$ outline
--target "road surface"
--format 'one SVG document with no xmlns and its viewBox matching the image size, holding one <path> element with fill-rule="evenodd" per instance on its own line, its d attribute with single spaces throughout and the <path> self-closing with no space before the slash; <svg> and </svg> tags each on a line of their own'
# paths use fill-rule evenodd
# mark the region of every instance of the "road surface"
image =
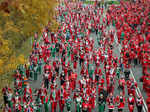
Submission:
<svg viewBox="0 0 150 112">
<path fill-rule="evenodd" d="M 132 67 L 132 71 L 134 76 L 135 76 L 135 80 L 137 81 L 139 89 L 142 91 L 142 95 L 144 98 L 145 99 L 146 99 L 146 95 L 144 91 L 142 89 L 142 85 L 139 81 L 139 79 L 142 75 L 142 69 L 141 65 L 139 65 L 135 67 Z M 33 90 L 41 87 L 42 79 L 43 79 L 41 74 L 40 76 L 39 74 L 38 80 L 36 81 L 30 81 L 30 84 L 33 89 Z M 119 49 L 120 49 L 116 42 L 114 42 L 114 55 L 117 55 L 119 59 L 120 56 L 120 52 Z M 97 35 L 94 33 L 93 32 L 90 36 L 94 39 L 94 48 L 99 48 L 99 46 L 97 42 Z M 114 94 L 117 95 L 115 96 L 119 95 L 119 92 L 117 88 L 118 86 L 117 80 L 116 79 L 115 92 Z M 71 108 L 72 112 L 76 111 L 75 110 L 75 104 L 73 101 Z M 127 103 L 126 103 L 125 106 L 124 112 L 129 112 Z M 81 69 L 79 66 L 79 62 L 78 64 L 77 73 L 79 74 Z M 126 102 L 127 102 L 128 94 L 127 96 L 127 89 L 124 90 L 126 90 L 125 92 Z M 95 109 L 95 110 L 92 111 L 94 112 L 98 112 L 98 104 Z M 60 87 L 60 83 L 58 79 L 57 80 L 58 88 Z M 81 78 L 80 75 L 78 75 L 77 81 L 78 80 Z M 57 112 L 59 111 L 59 105 L 57 105 Z M 107 106 L 106 104 L 106 109 L 105 111 L 107 112 L 108 110 Z M 117 112 L 117 108 L 115 108 L 114 112 Z M 136 107 L 134 112 L 138 112 L 137 111 Z M 64 112 L 68 112 L 66 110 L 66 107 Z M 44 109 L 41 111 L 44 112 Z M 61 73 L 61 69 L 60 67 L 60 71 Z M 77 83 L 77 87 L 79 86 Z M 100 66 L 103 67 L 103 65 Z M 70 95 L 73 96 L 73 95 L 74 94 Z"/>
</svg>

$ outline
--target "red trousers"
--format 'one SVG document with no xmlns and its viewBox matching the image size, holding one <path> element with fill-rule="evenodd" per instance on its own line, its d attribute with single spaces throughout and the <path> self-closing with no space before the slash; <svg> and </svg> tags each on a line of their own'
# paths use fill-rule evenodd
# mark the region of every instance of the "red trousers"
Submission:
<svg viewBox="0 0 150 112">
<path fill-rule="evenodd" d="M 41 96 L 40 99 L 41 99 L 41 103 L 44 104 L 44 96 Z"/>
<path fill-rule="evenodd" d="M 65 101 L 63 100 L 59 100 L 59 103 L 60 111 L 63 112 L 65 104 Z"/>
<path fill-rule="evenodd" d="M 78 68 L 77 67 L 77 62 L 75 60 L 74 65 L 74 69 Z"/>
<path fill-rule="evenodd" d="M 133 112 L 134 108 L 134 106 L 129 104 L 128 106 L 129 110 L 129 112 Z"/>
<path fill-rule="evenodd" d="M 55 112 L 57 107 L 57 102 L 52 102 L 51 105 L 52 109 L 52 112 Z"/>
<path fill-rule="evenodd" d="M 76 86 L 76 81 L 74 80 L 72 80 L 71 85 L 71 89 L 74 90 Z"/>
</svg>

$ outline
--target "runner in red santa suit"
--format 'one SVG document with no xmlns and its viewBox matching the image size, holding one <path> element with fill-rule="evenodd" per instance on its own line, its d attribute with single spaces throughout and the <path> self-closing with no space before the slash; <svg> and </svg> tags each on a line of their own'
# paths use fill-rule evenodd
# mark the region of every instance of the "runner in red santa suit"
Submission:
<svg viewBox="0 0 150 112">
<path fill-rule="evenodd" d="M 50 87 L 51 89 L 52 90 L 58 87 L 57 83 L 56 82 L 56 77 L 52 76 L 54 77 L 52 78 Z"/>
<path fill-rule="evenodd" d="M 101 57 L 100 59 L 101 54 L 101 50 L 100 52 L 101 49 L 99 49 L 95 48 L 94 50 L 93 48 L 93 59 L 97 67 L 100 65 Z M 99 62 L 98 63 L 98 61 L 99 61 Z"/>
<path fill-rule="evenodd" d="M 47 90 L 44 86 L 44 82 L 39 90 L 39 93 L 38 94 L 40 95 L 41 103 L 44 104 L 44 98 L 47 94 Z"/>
<path fill-rule="evenodd" d="M 29 84 L 28 84 L 24 90 L 24 92 L 23 101 L 29 103 L 27 102 L 32 102 L 32 90 Z"/>
<path fill-rule="evenodd" d="M 62 61 L 63 63 L 62 64 L 62 68 L 64 71 L 65 75 L 69 74 L 68 73 L 68 70 L 67 61 Z M 69 65 L 69 62 L 68 63 Z"/>
<path fill-rule="evenodd" d="M 3 112 L 12 112 L 11 108 L 8 106 L 8 105 L 7 103 L 3 110 Z"/>
<path fill-rule="evenodd" d="M 48 61 L 47 61 L 45 65 L 44 66 L 44 70 L 45 74 L 47 70 L 50 74 L 51 71 L 51 67 L 52 68 Z"/>
<path fill-rule="evenodd" d="M 85 87 L 83 86 L 86 85 L 86 81 L 85 76 L 81 76 L 83 77 L 78 81 L 80 89 L 81 88 Z"/>
<path fill-rule="evenodd" d="M 77 55 L 74 55 L 74 57 L 73 66 L 75 70 L 77 69 L 77 65 L 78 59 Z"/>
<path fill-rule="evenodd" d="M 45 63 L 47 63 L 48 59 L 47 58 L 47 54 L 46 56 L 47 53 L 46 48 L 47 50 L 47 46 L 45 45 L 41 45 L 42 51 L 42 56 Z"/>
<path fill-rule="evenodd" d="M 102 72 L 100 67 L 96 67 L 95 70 L 94 74 L 95 76 L 95 80 L 97 83 L 98 85 L 99 82 L 99 78 L 101 80 L 100 76 L 101 77 L 102 76 Z"/>
<path fill-rule="evenodd" d="M 84 63 L 81 68 L 80 76 L 81 75 L 83 77 L 89 74 L 88 73 L 87 67 Z"/>
<path fill-rule="evenodd" d="M 26 105 L 25 103 L 24 112 L 34 112 L 33 108 L 31 107 L 30 103 L 27 103 Z"/>
<path fill-rule="evenodd" d="M 120 77 L 122 78 L 120 78 L 118 83 L 119 83 L 118 89 L 123 93 L 124 96 L 125 94 L 125 84 L 126 84 L 125 80 L 123 76 Z"/>
<path fill-rule="evenodd" d="M 48 89 L 49 87 L 49 82 L 51 78 L 49 71 L 45 71 L 47 72 L 43 74 L 44 87 Z"/>
<path fill-rule="evenodd" d="M 148 112 L 150 111 L 150 95 L 149 95 L 146 101 L 148 108 Z M 149 92 L 149 94 L 150 94 L 150 93 Z"/>
<path fill-rule="evenodd" d="M 91 104 L 91 112 L 93 108 L 94 109 L 95 109 L 96 103 L 96 83 L 95 85 L 93 81 L 91 88 L 90 87 L 91 93 L 90 91 L 90 96 L 91 102 L 90 100 Z"/>
<path fill-rule="evenodd" d="M 90 107 L 88 99 L 89 98 L 85 99 L 84 100 L 82 104 L 82 112 L 89 112 L 89 107 Z"/>
<path fill-rule="evenodd" d="M 8 94 L 10 90 L 11 92 L 11 88 L 8 87 L 8 83 L 2 90 L 4 103 L 5 107 L 7 103 L 8 105 Z"/>
<path fill-rule="evenodd" d="M 88 74 L 85 79 L 86 79 L 86 86 L 89 87 L 91 86 L 92 80 L 89 76 Z"/>
<path fill-rule="evenodd" d="M 80 56 L 79 61 L 81 67 L 84 61 L 84 51 L 82 49 L 79 53 Z"/>
<path fill-rule="evenodd" d="M 90 91 L 88 87 L 86 86 L 88 85 L 83 85 L 82 89 L 81 87 L 81 92 L 83 100 L 85 100 L 87 98 L 87 94 L 89 96 L 90 95 Z"/>
<path fill-rule="evenodd" d="M 129 96 L 131 92 L 134 97 L 135 95 L 135 94 L 137 86 L 137 82 L 135 82 L 133 78 L 129 78 L 131 79 L 127 81 L 127 87 Z"/>
<path fill-rule="evenodd" d="M 144 81 L 146 85 L 145 88 L 145 90 L 147 94 L 148 97 L 150 93 L 150 75 L 148 75 L 150 74 L 146 75 L 146 77 Z"/>
<path fill-rule="evenodd" d="M 39 60 L 42 60 L 43 58 L 43 52 L 41 46 L 38 54 Z"/>
<path fill-rule="evenodd" d="M 38 32 L 36 32 L 34 36 L 34 41 L 32 47 L 33 48 L 38 48 L 39 46 L 39 44 L 37 42 L 38 36 Z"/>
<path fill-rule="evenodd" d="M 91 94 L 87 96 L 88 98 L 88 103 L 89 107 L 88 108 L 88 112 L 92 112 L 93 107 L 92 107 L 94 102 L 93 97 L 95 96 L 92 96 Z"/>
<path fill-rule="evenodd" d="M 70 53 L 71 58 L 71 62 L 75 61 L 74 60 L 74 55 L 72 49 L 71 51 L 71 55 Z"/>
<path fill-rule="evenodd" d="M 27 78 L 29 78 L 30 74 L 30 71 L 28 66 L 27 65 L 27 64 L 24 65 L 25 69 L 25 73 Z"/>
<path fill-rule="evenodd" d="M 103 89 L 105 80 L 104 79 L 102 75 L 99 77 L 98 88 L 98 94 L 100 94 L 100 93 Z"/>
<path fill-rule="evenodd" d="M 76 83 L 77 77 L 77 73 L 73 72 L 72 71 L 70 78 L 71 76 L 71 80 L 70 84 L 71 82 L 71 86 L 72 92 L 76 87 Z"/>
<path fill-rule="evenodd" d="M 108 108 L 109 112 L 113 112 L 115 107 L 115 98 L 111 92 L 107 99 Z"/>
<path fill-rule="evenodd" d="M 60 111 L 63 112 L 64 110 L 65 102 L 67 94 L 65 89 L 62 85 L 61 87 L 58 91 L 58 95 L 59 105 Z"/>
<path fill-rule="evenodd" d="M 150 57 L 146 51 L 143 51 L 146 53 L 143 53 L 142 57 L 143 55 L 142 60 L 143 74 L 149 74 L 150 74 L 150 73 L 148 73 L 148 69 L 150 68 L 150 60 L 149 62 L 150 58 Z"/>
<path fill-rule="evenodd" d="M 74 100 L 76 105 L 75 110 L 75 112 L 81 112 L 82 106 L 82 104 L 83 100 L 81 95 L 83 95 L 79 92 L 81 92 L 80 89 L 81 88 L 77 88 L 75 92 L 74 93 L 73 100 Z"/>
<path fill-rule="evenodd" d="M 46 29 L 44 29 L 43 34 L 43 39 L 45 44 L 48 45 L 50 42 L 48 36 L 48 31 L 47 33 Z M 53 42 L 52 39 L 51 41 Z"/>
<path fill-rule="evenodd" d="M 114 85 L 115 87 L 114 83 L 115 85 L 114 81 L 114 77 L 111 75 L 106 79 L 108 80 L 107 83 L 108 81 L 107 86 L 108 93 L 113 93 L 114 91 Z"/>
<path fill-rule="evenodd" d="M 132 93 L 131 92 L 128 98 L 128 104 L 129 112 L 133 112 L 134 110 L 135 99 Z"/>
<path fill-rule="evenodd" d="M 119 93 L 121 94 L 117 96 L 116 99 L 118 110 L 118 112 L 123 112 L 123 111 L 125 104 L 125 98 L 122 92 Z"/>
<path fill-rule="evenodd" d="M 140 78 L 140 82 L 143 82 L 143 89 L 147 94 L 148 96 L 150 89 L 150 75 L 146 74 L 144 75 Z"/>
<path fill-rule="evenodd" d="M 54 67 L 55 65 L 54 70 L 56 71 L 56 75 L 58 78 L 60 66 L 60 61 L 61 60 L 57 59 L 53 62 Z"/>
<path fill-rule="evenodd" d="M 50 57 L 51 55 L 51 49 L 50 51 L 49 46 L 45 46 L 45 58 L 44 56 L 46 62 Z"/>
<path fill-rule="evenodd" d="M 14 86 L 16 90 L 16 93 L 17 91 L 20 95 L 21 94 L 22 84 L 22 78 L 20 79 L 21 78 L 16 78 L 16 80 L 14 84 L 16 84 Z"/>
<path fill-rule="evenodd" d="M 18 70 L 16 70 L 16 74 L 13 75 L 14 79 L 18 79 L 17 78 L 21 79 L 22 77 Z"/>
<path fill-rule="evenodd" d="M 71 86 L 70 79 L 66 78 L 66 81 L 64 85 L 66 92 L 66 97 L 69 97 L 71 93 Z"/>
<path fill-rule="evenodd" d="M 51 109 L 52 112 L 56 112 L 57 105 L 58 97 L 58 93 L 55 87 L 51 92 L 50 96 L 51 106 L 52 111 Z"/>
<path fill-rule="evenodd" d="M 32 64 L 37 65 L 38 59 L 39 58 L 35 55 L 33 55 L 32 60 Z"/>
<path fill-rule="evenodd" d="M 21 105 L 21 98 L 18 93 L 16 93 L 14 98 L 13 99 L 13 110 L 14 112 L 18 112 L 19 111 L 20 112 L 22 108 Z"/>
<path fill-rule="evenodd" d="M 143 99 L 141 95 L 138 95 L 136 99 L 136 105 L 138 112 L 142 112 L 143 106 Z"/>
</svg>

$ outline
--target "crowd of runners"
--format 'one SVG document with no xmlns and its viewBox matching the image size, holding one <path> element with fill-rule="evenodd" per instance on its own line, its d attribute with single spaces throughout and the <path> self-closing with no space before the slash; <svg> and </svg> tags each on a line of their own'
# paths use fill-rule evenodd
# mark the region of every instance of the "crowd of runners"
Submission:
<svg viewBox="0 0 150 112">
<path fill-rule="evenodd" d="M 141 94 L 137 95 L 136 92 L 138 85 L 134 79 L 130 75 L 130 68 L 131 68 L 140 64 L 143 68 L 143 75 L 140 79 L 143 83 L 143 89 L 147 92 L 147 96 L 149 96 L 148 92 L 150 91 L 148 78 L 150 78 L 148 70 L 150 67 L 150 17 L 149 19 L 150 2 L 146 3 L 142 1 L 139 1 L 135 3 L 125 2 L 121 2 L 121 4 L 117 6 L 113 5 L 109 6 L 109 10 L 102 7 L 97 6 L 97 4 L 91 5 L 86 5 L 81 2 L 73 3 L 75 2 L 65 2 L 64 5 L 59 5 L 56 9 L 58 14 L 56 18 L 60 25 L 57 32 L 52 32 L 46 27 L 42 33 L 41 41 L 38 41 L 39 33 L 35 33 L 32 49 L 29 59 L 29 65 L 23 65 L 19 66 L 14 75 L 14 88 L 4 87 L 2 91 L 4 99 L 4 112 L 81 112 L 103 112 L 107 111 L 112 112 L 117 110 L 119 112 L 127 111 L 132 112 L 142 112 L 143 108 L 143 98 Z M 41 82 L 37 88 L 32 88 L 29 82 L 36 82 L 40 80 Z M 118 56 L 115 52 L 115 47 L 121 45 L 121 51 Z M 129 106 L 125 111 L 125 104 Z M 116 95 L 116 87 L 119 92 Z M 150 104 L 149 98 L 146 102 Z"/>
</svg>

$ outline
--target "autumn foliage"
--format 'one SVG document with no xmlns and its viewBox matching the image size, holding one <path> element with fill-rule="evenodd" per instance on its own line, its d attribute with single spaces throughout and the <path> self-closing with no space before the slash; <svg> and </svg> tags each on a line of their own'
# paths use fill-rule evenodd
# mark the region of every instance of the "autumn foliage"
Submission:
<svg viewBox="0 0 150 112">
<path fill-rule="evenodd" d="M 18 51 L 23 47 L 25 47 L 23 43 L 24 43 L 32 37 L 35 32 L 41 32 L 41 31 L 48 22 L 51 22 L 51 30 L 53 30 L 57 29 L 58 25 L 55 20 L 54 17 L 55 14 L 54 9 L 56 5 L 56 1 L 54 0 L 1 0 L 0 3 L 0 74 L 4 74 L 9 72 L 13 70 L 17 67 L 18 64 L 22 64 L 26 62 L 27 62 L 25 56 L 24 51 Z"/>
</svg>

